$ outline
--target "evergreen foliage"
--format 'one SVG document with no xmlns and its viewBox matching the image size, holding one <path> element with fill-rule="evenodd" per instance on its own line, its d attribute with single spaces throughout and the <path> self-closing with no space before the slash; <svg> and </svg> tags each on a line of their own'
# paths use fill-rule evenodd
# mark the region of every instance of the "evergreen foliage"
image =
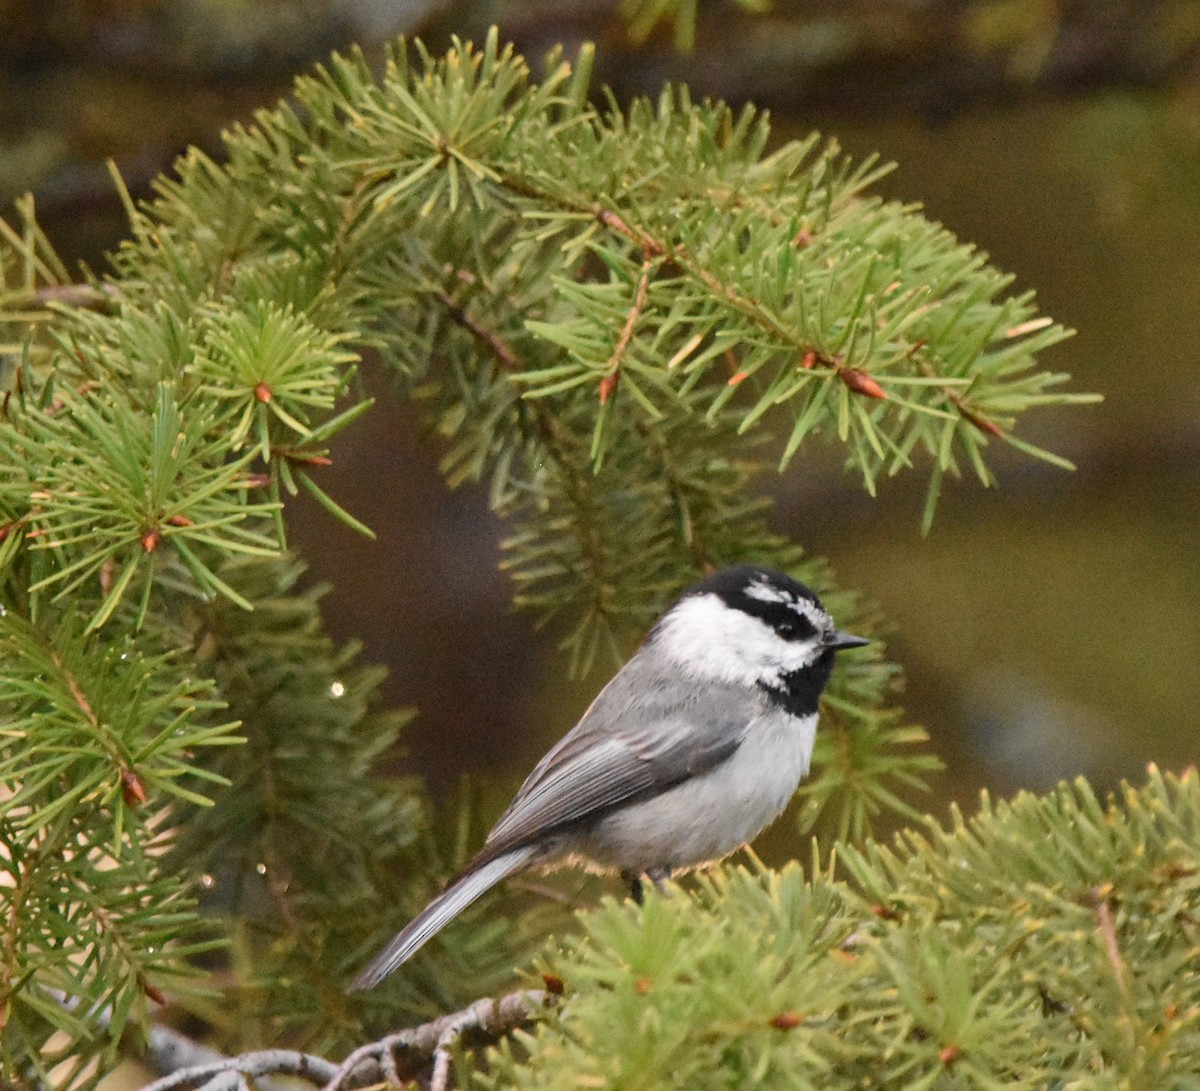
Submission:
<svg viewBox="0 0 1200 1091">
<path fill-rule="evenodd" d="M 303 488 L 349 525 L 367 529 L 319 484 L 335 436 L 370 406 L 355 383 L 358 359 L 370 351 L 424 407 L 444 443 L 448 481 L 486 481 L 493 506 L 512 522 L 504 557 L 520 602 L 560 625 L 575 670 L 618 657 L 671 596 L 709 566 L 750 559 L 785 567 L 816 586 L 846 628 L 877 633 L 871 612 L 769 525 L 767 506 L 747 490 L 767 459 L 788 468 L 805 439 L 821 433 L 839 442 L 864 485 L 919 464 L 930 467 L 928 523 L 945 473 L 992 478 L 984 457 L 995 441 L 1059 463 L 1013 433 L 1026 408 L 1082 401 L 1036 365 L 1036 354 L 1065 336 L 979 254 L 912 209 L 869 196 L 882 167 L 853 163 L 815 138 L 769 150 L 766 119 L 670 91 L 627 110 L 590 105 L 587 50 L 574 68 L 552 57 L 540 85 L 493 34 L 480 50 L 460 45 L 440 60 L 401 42 L 377 78 L 356 54 L 298 80 L 293 100 L 228 133 L 223 165 L 192 149 L 148 205 L 128 205 L 133 237 L 112 257 L 112 273 L 72 284 L 24 201 L 0 241 L 0 710 L 3 1066 L 9 1081 L 49 1080 L 51 1032 L 75 1067 L 52 1077 L 63 1088 L 87 1081 L 164 986 L 176 997 L 200 964 L 220 966 L 223 997 L 187 996 L 229 1050 L 284 1041 L 341 1048 L 402 1014 L 428 1014 L 492 989 L 560 910 L 529 915 L 525 932 L 473 914 L 431 948 L 394 989 L 348 1001 L 339 987 L 376 942 L 420 904 L 459 855 L 437 845 L 418 784 L 367 776 L 403 719 L 376 709 L 377 674 L 323 636 L 317 600 L 286 548 L 285 502 Z M 899 795 L 934 764 L 891 701 L 897 675 L 876 644 L 840 669 L 826 699 L 827 744 L 804 817 L 860 837 L 880 809 L 913 813 Z M 218 963 L 197 958 L 222 937 L 230 946 Z"/>
<path fill-rule="evenodd" d="M 1148 785 L 1102 802 L 1082 779 L 1040 798 L 1026 794 L 996 805 L 985 796 L 978 816 L 908 831 L 890 848 L 875 844 L 836 850 L 854 882 L 837 882 L 815 854 L 809 880 L 797 864 L 776 872 L 738 866 L 701 877 L 694 895 L 651 896 L 643 909 L 610 900 L 581 918 L 584 932 L 549 954 L 543 968 L 564 984 L 564 1004 L 537 1032 L 493 1053 L 492 1088 L 860 1088 L 935 1089 L 1008 1087 L 1181 1089 L 1195 1086 L 1200 1054 L 1200 778 L 1163 776 L 1152 768 Z"/>
</svg>

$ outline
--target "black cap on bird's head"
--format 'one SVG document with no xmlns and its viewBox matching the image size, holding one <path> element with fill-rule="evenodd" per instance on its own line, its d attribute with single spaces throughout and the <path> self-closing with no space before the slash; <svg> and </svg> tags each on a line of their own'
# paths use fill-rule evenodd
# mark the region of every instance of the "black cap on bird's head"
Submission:
<svg viewBox="0 0 1200 1091">
<path fill-rule="evenodd" d="M 710 594 L 715 595 L 727 605 L 761 621 L 786 640 L 808 640 L 820 635 L 822 646 L 831 651 L 867 645 L 869 640 L 838 630 L 816 594 L 807 586 L 777 570 L 755 565 L 739 565 L 720 570 L 689 588 L 682 597 Z"/>
</svg>

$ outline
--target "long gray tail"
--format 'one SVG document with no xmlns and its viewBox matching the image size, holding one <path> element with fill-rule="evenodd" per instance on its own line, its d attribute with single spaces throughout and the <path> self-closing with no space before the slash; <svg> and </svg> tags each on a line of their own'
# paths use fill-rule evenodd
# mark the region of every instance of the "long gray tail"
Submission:
<svg viewBox="0 0 1200 1091">
<path fill-rule="evenodd" d="M 360 974 L 349 987 L 349 993 L 371 988 L 396 969 L 460 913 L 490 888 L 527 864 L 540 850 L 534 846 L 524 846 L 502 854 L 477 866 L 472 865 L 441 894 L 430 902 L 387 946 Z"/>
</svg>

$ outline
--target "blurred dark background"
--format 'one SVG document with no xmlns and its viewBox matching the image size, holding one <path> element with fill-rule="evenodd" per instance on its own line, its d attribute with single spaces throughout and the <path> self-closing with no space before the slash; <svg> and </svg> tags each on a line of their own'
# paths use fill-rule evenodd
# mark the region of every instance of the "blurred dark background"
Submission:
<svg viewBox="0 0 1200 1091">
<path fill-rule="evenodd" d="M 946 797 L 971 802 L 982 785 L 1002 794 L 1084 773 L 1103 786 L 1140 777 L 1147 761 L 1176 768 L 1197 760 L 1200 672 L 1200 3 L 1195 0 L 780 0 L 764 15 L 724 2 L 701 3 L 696 24 L 645 18 L 657 3 L 572 0 L 533 3 L 358 0 L 12 0 L 0 9 L 0 203 L 32 189 L 44 225 L 64 256 L 100 267 L 126 226 L 104 161 L 111 157 L 137 195 L 191 142 L 219 154 L 219 132 L 286 94 L 292 75 L 355 40 L 374 55 L 396 33 L 420 33 L 436 52 L 456 33 L 478 38 L 493 21 L 534 63 L 555 43 L 597 42 L 599 75 L 624 100 L 676 78 L 703 94 L 770 105 L 780 138 L 819 129 L 859 158 L 874 152 L 900 165 L 878 192 L 914 202 L 1015 275 L 1014 291 L 1037 288 L 1042 309 L 1080 332 L 1042 358 L 1047 368 L 1073 373 L 1073 389 L 1104 392 L 1102 406 L 1030 413 L 1018 433 L 1078 462 L 1073 475 L 998 449 L 992 462 L 1002 486 L 948 485 L 930 537 L 918 533 L 925 477 L 917 470 L 886 484 L 873 502 L 841 468 L 836 450 L 812 450 L 784 479 L 762 478 L 778 497 L 777 527 L 833 561 L 840 579 L 876 600 L 895 626 L 891 650 L 909 676 L 905 703 L 948 766 L 929 805 L 941 814 Z M 379 533 L 375 543 L 357 537 L 302 500 L 292 510 L 293 543 L 331 589 L 325 609 L 338 639 L 363 638 L 368 658 L 389 665 L 388 700 L 420 708 L 402 760 L 444 793 L 466 772 L 515 780 L 584 707 L 603 678 L 568 680 L 551 634 L 513 613 L 499 561 L 503 532 L 478 490 L 446 491 L 437 472 L 438 452 L 411 406 L 389 395 L 387 378 L 364 369 L 381 403 L 341 441 L 323 484 Z"/>
</svg>

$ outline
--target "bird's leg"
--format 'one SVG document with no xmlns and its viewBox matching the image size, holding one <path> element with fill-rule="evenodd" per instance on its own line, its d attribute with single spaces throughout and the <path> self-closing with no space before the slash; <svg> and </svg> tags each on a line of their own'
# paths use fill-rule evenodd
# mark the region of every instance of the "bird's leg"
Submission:
<svg viewBox="0 0 1200 1091">
<path fill-rule="evenodd" d="M 642 905 L 644 900 L 643 887 L 639 873 L 625 871 L 621 873 L 621 877 L 625 881 L 629 888 L 630 894 L 636 904 Z"/>
<path fill-rule="evenodd" d="M 658 868 L 650 870 L 646 873 L 648 878 L 653 882 L 659 893 L 665 896 L 669 895 L 669 891 L 666 889 L 665 884 L 670 878 L 671 874 L 670 870 L 665 868 Z"/>
</svg>

